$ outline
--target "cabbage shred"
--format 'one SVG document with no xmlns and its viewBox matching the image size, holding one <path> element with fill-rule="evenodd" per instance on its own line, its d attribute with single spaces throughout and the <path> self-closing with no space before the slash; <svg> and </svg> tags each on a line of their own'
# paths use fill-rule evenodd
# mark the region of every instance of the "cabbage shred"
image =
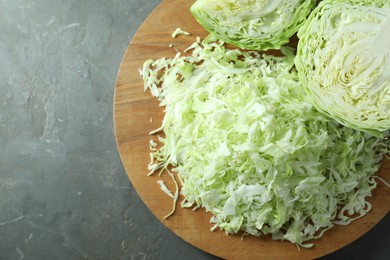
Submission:
<svg viewBox="0 0 390 260">
<path fill-rule="evenodd" d="M 225 48 L 223 42 L 203 41 L 199 40 L 188 49 L 189 55 L 178 54 L 173 58 L 146 61 L 141 72 L 146 89 L 159 99 L 161 106 L 165 107 L 165 115 L 161 128 L 165 135 L 158 135 L 161 147 L 152 146 L 152 161 L 148 168 L 153 172 L 167 169 L 170 164 L 181 182 L 181 194 L 185 197 L 180 204 L 184 207 L 202 207 L 213 214 L 211 221 L 215 225 L 212 229 L 219 228 L 230 234 L 235 234 L 241 231 L 256 236 L 267 234 L 278 240 L 286 240 L 301 246 L 310 247 L 308 240 L 319 238 L 324 232 L 335 224 L 347 224 L 355 218 L 365 215 L 371 206 L 366 200 L 376 186 L 373 176 L 378 169 L 382 158 L 389 148 L 387 141 L 341 125 L 318 112 L 306 98 L 297 74 L 293 67 L 294 56 L 289 48 L 282 48 L 285 56 L 280 57 Z"/>
</svg>

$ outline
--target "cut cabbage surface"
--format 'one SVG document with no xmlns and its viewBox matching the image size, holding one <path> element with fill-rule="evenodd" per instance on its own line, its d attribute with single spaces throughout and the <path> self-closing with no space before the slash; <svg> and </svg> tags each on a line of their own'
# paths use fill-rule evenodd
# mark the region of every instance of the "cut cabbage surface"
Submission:
<svg viewBox="0 0 390 260">
<path fill-rule="evenodd" d="M 301 28 L 298 33 L 299 38 L 297 55 L 295 62 L 301 80 L 313 104 L 323 113 L 337 120 L 346 126 L 365 131 L 377 136 L 387 135 L 390 128 L 390 1 L 325 0 L 320 2 L 319 6 L 311 13 L 307 22 Z"/>
<path fill-rule="evenodd" d="M 246 49 L 257 50 L 278 49 L 284 44 L 288 43 L 290 38 L 298 29 L 302 24 L 314 6 L 315 1 L 311 0 L 227 0 L 198 0 L 191 6 L 190 11 L 198 22 L 208 31 L 227 43 Z"/>
<path fill-rule="evenodd" d="M 240 231 L 256 236 L 270 234 L 274 240 L 287 240 L 298 245 L 310 247 L 308 240 L 321 237 L 324 232 L 335 224 L 347 224 L 371 210 L 366 198 L 377 185 L 373 178 L 389 145 L 385 140 L 343 126 L 318 112 L 306 98 L 297 74 L 293 67 L 294 57 L 290 49 L 283 48 L 284 57 L 277 57 L 251 52 L 243 52 L 237 49 L 231 50 L 225 48 L 222 42 L 202 42 L 198 41 L 188 48 L 189 55 L 185 56 L 179 53 L 173 58 L 146 61 L 141 72 L 147 90 L 160 100 L 160 105 L 166 108 L 161 130 L 166 134 L 158 136 L 161 146 L 151 145 L 152 162 L 149 166 L 151 172 L 167 170 L 171 164 L 180 181 L 183 207 L 202 207 L 213 214 L 211 221 L 215 226 L 211 229 L 220 228 L 232 235 Z"/>
</svg>

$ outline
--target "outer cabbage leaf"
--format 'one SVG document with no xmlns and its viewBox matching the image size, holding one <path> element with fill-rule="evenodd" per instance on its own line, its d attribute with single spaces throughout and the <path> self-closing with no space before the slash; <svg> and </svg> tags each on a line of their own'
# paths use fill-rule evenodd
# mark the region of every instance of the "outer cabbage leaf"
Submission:
<svg viewBox="0 0 390 260">
<path fill-rule="evenodd" d="M 211 33 L 216 35 L 220 39 L 230 44 L 246 49 L 257 50 L 278 49 L 284 44 L 288 42 L 291 36 L 295 33 L 305 20 L 307 16 L 314 7 L 315 0 L 214 0 L 198 0 L 192 6 L 190 10 L 193 15 L 202 26 Z"/>
<path fill-rule="evenodd" d="M 350 3 L 362 5 L 368 5 L 380 8 L 386 8 L 390 7 L 390 2 L 387 0 L 349 0 Z M 342 0 L 340 1 L 344 1 L 346 0 Z"/>
<path fill-rule="evenodd" d="M 370 209 L 370 205 L 365 199 L 377 185 L 373 177 L 388 146 L 382 139 L 345 127 L 319 113 L 305 98 L 304 92 L 293 65 L 294 57 L 289 49 L 284 49 L 285 57 L 262 55 L 256 52 L 244 52 L 226 49 L 221 43 L 208 43 L 202 44 L 198 42 L 191 46 L 193 55 L 183 56 L 179 53 L 173 58 L 146 61 L 142 73 L 146 86 L 160 101 L 161 106 L 165 106 L 165 116 L 161 127 L 166 136 L 159 136 L 162 147 L 151 146 L 153 160 L 150 165 L 150 171 L 165 169 L 172 165 L 182 185 L 183 207 L 203 207 L 214 215 L 211 220 L 218 227 L 231 234 L 241 231 L 257 236 L 269 233 L 274 239 L 287 240 L 298 245 L 309 246 L 305 242 L 310 239 L 321 237 L 324 232 L 335 224 L 347 224 L 355 218 L 363 215 Z"/>
<path fill-rule="evenodd" d="M 390 1 L 374 1 L 340 0 L 336 1 L 325 0 L 312 12 L 307 21 L 300 29 L 298 33 L 299 40 L 297 54 L 295 62 L 300 77 L 312 102 L 320 111 L 347 126 L 368 132 L 377 136 L 383 136 L 390 128 Z"/>
</svg>

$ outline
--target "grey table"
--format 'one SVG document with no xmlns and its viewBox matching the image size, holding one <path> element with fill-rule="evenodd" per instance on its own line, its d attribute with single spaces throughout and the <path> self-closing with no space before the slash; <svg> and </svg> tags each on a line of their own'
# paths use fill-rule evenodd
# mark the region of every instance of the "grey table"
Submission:
<svg viewBox="0 0 390 260">
<path fill-rule="evenodd" d="M 116 76 L 122 56 L 136 30 L 151 11 L 161 1 L 151 0 L 0 0 L 0 205 L 0 259 L 216 259 L 183 241 L 162 225 L 146 208 L 130 184 L 121 164 L 114 139 L 112 105 Z M 388 216 L 366 235 L 351 245 L 323 259 L 390 259 L 390 217 Z"/>
</svg>

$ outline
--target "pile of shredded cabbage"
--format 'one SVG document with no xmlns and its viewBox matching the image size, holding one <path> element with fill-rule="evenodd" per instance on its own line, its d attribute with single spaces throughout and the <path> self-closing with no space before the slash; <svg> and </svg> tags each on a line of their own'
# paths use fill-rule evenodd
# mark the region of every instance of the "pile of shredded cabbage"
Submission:
<svg viewBox="0 0 390 260">
<path fill-rule="evenodd" d="M 220 228 L 233 235 L 241 230 L 246 234 L 257 236 L 268 233 L 276 240 L 287 240 L 298 245 L 308 247 L 313 245 L 305 241 L 321 237 L 324 232 L 335 224 L 348 224 L 354 219 L 364 215 L 371 207 L 366 198 L 376 186 L 373 176 L 378 169 L 383 155 L 389 150 L 387 141 L 343 126 L 316 111 L 306 99 L 296 72 L 293 68 L 294 56 L 290 49 L 283 49 L 285 56 L 279 57 L 225 48 L 222 42 L 204 41 L 199 40 L 186 50 L 186 56 L 179 53 L 173 58 L 146 61 L 141 72 L 146 87 L 165 107 L 165 116 L 160 130 L 164 130 L 165 136 L 159 136 L 160 148 L 155 141 L 151 141 L 152 161 L 149 167 L 152 173 L 167 169 L 170 164 L 181 182 L 182 207 L 202 207 L 213 214 L 211 222 L 215 224 L 211 229 Z"/>
</svg>

